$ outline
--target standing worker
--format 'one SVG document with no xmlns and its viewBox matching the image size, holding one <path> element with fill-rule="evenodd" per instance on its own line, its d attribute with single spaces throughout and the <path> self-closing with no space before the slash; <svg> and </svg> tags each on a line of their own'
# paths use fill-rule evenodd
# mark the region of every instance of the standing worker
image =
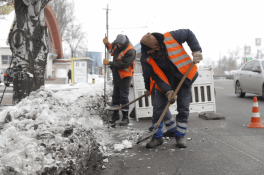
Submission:
<svg viewBox="0 0 264 175">
<path fill-rule="evenodd" d="M 190 29 L 180 29 L 179 30 L 168 32 L 163 34 L 159 33 L 148 33 L 141 38 L 141 54 L 142 52 L 141 60 L 145 85 L 146 90 L 150 90 L 150 84 L 149 77 L 150 75 L 155 82 L 155 96 L 153 108 L 152 128 L 157 122 L 169 101 L 172 105 L 177 100 L 177 109 L 178 113 L 176 116 L 176 122 L 173 120 L 169 109 L 166 113 L 163 120 L 158 127 L 157 131 L 153 136 L 150 142 L 147 143 L 146 148 L 154 148 L 164 143 L 162 139 L 163 135 L 162 128 L 164 123 L 168 131 L 165 133 L 168 135 L 174 135 L 176 140 L 176 146 L 180 148 L 186 148 L 187 146 L 184 137 L 186 135 L 189 113 L 189 108 L 191 97 L 191 86 L 198 76 L 197 67 L 195 64 L 179 90 L 177 95 L 173 98 L 172 95 L 185 73 L 186 73 L 192 62 L 199 63 L 203 58 L 201 54 L 202 50 L 196 37 Z M 192 52 L 193 61 L 184 49 L 182 45 L 186 41 Z"/>
<path fill-rule="evenodd" d="M 118 106 L 122 105 L 122 106 L 128 103 L 129 103 L 128 97 L 129 95 L 129 89 L 134 71 L 134 66 L 135 68 L 134 62 L 136 55 L 136 51 L 135 49 L 130 42 L 127 36 L 125 35 L 119 34 L 114 42 L 110 44 L 106 36 L 103 40 L 103 42 L 111 55 L 112 57 L 113 55 L 113 61 L 110 61 L 106 59 L 102 60 L 104 65 L 109 65 L 112 71 L 113 77 L 113 83 L 114 85 L 112 99 L 112 106 Z M 126 108 L 122 109 L 123 119 L 122 117 L 122 121 L 119 126 L 123 126 L 128 125 L 129 121 L 128 117 L 129 107 L 128 105 Z M 119 111 L 114 111 L 114 113 L 111 119 L 110 123 L 112 123 L 116 122 L 119 118 Z"/>
</svg>

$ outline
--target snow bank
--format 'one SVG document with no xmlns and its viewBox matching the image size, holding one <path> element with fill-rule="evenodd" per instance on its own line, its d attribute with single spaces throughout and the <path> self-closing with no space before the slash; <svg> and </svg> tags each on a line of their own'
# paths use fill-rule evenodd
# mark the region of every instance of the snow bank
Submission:
<svg viewBox="0 0 264 175">
<path fill-rule="evenodd" d="M 11 167 L 17 172 L 21 174 L 34 174 L 42 172 L 48 169 L 56 169 L 63 172 L 63 167 L 67 167 L 70 162 L 77 166 L 80 156 L 87 154 L 92 147 L 99 144 L 93 143 L 97 140 L 94 136 L 96 132 L 104 129 L 103 121 L 100 115 L 102 114 L 103 100 L 102 96 L 103 92 L 103 83 L 89 84 L 82 84 L 77 84 L 78 89 L 74 89 L 70 91 L 60 91 L 55 93 L 43 87 L 37 91 L 32 93 L 15 106 L 9 107 L 0 113 L 0 122 L 4 124 L 0 136 L 0 172 L 5 171 L 7 167 Z M 105 144 L 98 149 L 106 152 Z M 111 142 L 106 139 L 105 142 Z"/>
<path fill-rule="evenodd" d="M 55 85 L 50 85 L 43 87 L 37 91 L 32 93 L 15 106 L 9 107 L 0 113 L 0 172 L 14 171 L 20 174 L 35 174 L 45 172 L 62 172 L 67 168 L 72 167 L 72 170 L 81 172 L 82 167 L 87 167 L 100 166 L 100 161 L 95 160 L 100 158 L 100 152 L 104 156 L 130 148 L 137 140 L 138 132 L 128 127 L 121 132 L 113 128 L 108 129 L 104 123 L 106 123 L 105 118 L 109 119 L 109 111 L 103 110 L 104 106 L 103 92 L 104 82 L 103 78 L 97 75 L 89 76 L 89 81 L 93 78 L 97 79 L 95 84 L 89 83 L 80 83 L 73 85 L 74 89 L 70 89 L 68 84 L 56 86 L 57 90 L 62 89 L 55 93 L 49 89 L 54 89 Z M 122 135 L 123 141 L 120 143 L 111 137 L 118 134 Z M 107 101 L 112 91 L 112 87 L 107 85 Z M 92 157 L 93 161 L 83 160 Z M 88 172 L 87 169 L 82 172 Z M 87 165 L 83 165 L 85 161 Z"/>
</svg>

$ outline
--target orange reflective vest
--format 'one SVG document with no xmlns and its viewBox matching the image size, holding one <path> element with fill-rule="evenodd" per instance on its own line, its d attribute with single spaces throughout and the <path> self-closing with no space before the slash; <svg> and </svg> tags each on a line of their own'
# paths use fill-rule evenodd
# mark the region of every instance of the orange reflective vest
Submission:
<svg viewBox="0 0 264 175">
<path fill-rule="evenodd" d="M 150 79 L 150 92 L 149 96 L 151 96 L 153 88 L 155 84 L 155 82 L 152 78 L 151 76 Z"/>
<path fill-rule="evenodd" d="M 148 58 L 144 60 L 149 63 L 152 67 L 155 73 L 166 83 L 170 85 L 170 84 L 166 76 L 158 66 L 155 61 L 151 58 L 151 56 Z M 162 91 L 155 82 L 152 78 L 151 76 L 150 79 L 150 95 L 152 94 L 152 90 L 155 84 L 155 88 L 162 92 Z"/>
<path fill-rule="evenodd" d="M 168 56 L 169 58 L 178 69 L 183 75 L 186 73 L 192 62 L 192 60 L 190 57 L 181 45 L 173 38 L 169 32 L 168 32 L 164 34 L 164 42 L 167 50 Z M 198 68 L 197 67 L 195 64 L 194 66 L 190 72 L 187 77 L 191 80 L 192 80 L 196 73 Z"/>
<path fill-rule="evenodd" d="M 166 83 L 170 85 L 170 84 L 166 76 L 159 67 L 156 63 L 151 57 L 152 56 L 148 57 L 148 58 L 144 60 L 147 62 L 152 66 L 154 72 Z"/>
<path fill-rule="evenodd" d="M 183 75 L 186 73 L 192 62 L 192 60 L 190 57 L 181 45 L 173 38 L 169 32 L 168 32 L 164 34 L 164 42 L 167 50 L 168 56 L 169 58 L 178 69 Z M 149 63 L 152 67 L 154 71 L 159 77 L 162 80 L 169 85 L 171 85 L 170 84 L 166 76 L 158 66 L 154 60 L 153 60 L 150 55 L 145 61 Z M 194 66 L 190 72 L 187 77 L 192 80 L 195 75 L 197 70 L 197 66 L 195 64 Z M 150 91 L 151 93 L 154 84 L 152 78 L 151 79 Z M 162 92 L 162 91 L 156 84 L 155 87 L 157 89 Z"/>
<path fill-rule="evenodd" d="M 157 83 L 156 85 L 155 82 L 152 78 L 151 76 L 150 79 L 150 92 L 149 96 L 153 95 L 152 94 L 153 88 L 155 84 L 155 87 L 155 88 L 161 92 L 164 92 L 158 87 Z M 155 93 L 155 92 L 154 91 L 154 93 Z"/>
<path fill-rule="evenodd" d="M 117 47 L 115 44 L 114 48 L 112 43 L 108 45 L 108 49 L 110 49 L 108 51 L 112 57 L 114 54 L 114 52 Z"/>
<path fill-rule="evenodd" d="M 121 79 L 125 78 L 126 77 L 132 77 L 134 72 L 134 66 L 135 68 L 134 60 L 131 65 L 128 68 L 124 69 L 118 69 L 119 74 Z M 135 49 L 130 43 L 127 48 L 123 51 L 121 51 L 117 59 L 117 61 L 121 61 L 121 59 L 130 49 L 134 49 L 135 51 Z M 112 46 L 114 45 L 110 44 L 108 45 L 109 51 L 109 52 L 111 55 L 112 57 L 114 54 L 114 52 L 117 47 L 115 44 L 114 49 Z"/>
</svg>

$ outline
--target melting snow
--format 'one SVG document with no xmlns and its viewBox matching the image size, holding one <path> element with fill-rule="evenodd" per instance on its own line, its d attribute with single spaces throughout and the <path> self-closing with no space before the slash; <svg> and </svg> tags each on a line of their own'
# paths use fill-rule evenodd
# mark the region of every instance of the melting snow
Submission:
<svg viewBox="0 0 264 175">
<path fill-rule="evenodd" d="M 46 167 L 50 167 L 54 166 L 61 167 L 67 159 L 75 162 L 75 158 L 70 154 L 82 150 L 88 149 L 90 143 L 87 134 L 92 133 L 97 141 L 100 145 L 99 149 L 104 153 L 110 150 L 113 143 L 113 141 L 102 120 L 99 115 L 103 111 L 98 111 L 103 103 L 101 96 L 103 93 L 103 78 L 97 78 L 95 84 L 80 83 L 73 86 L 65 85 L 56 87 L 61 90 L 56 93 L 50 91 L 56 86 L 48 85 L 35 92 L 33 92 L 19 103 L 0 112 L 0 124 L 4 123 L 3 128 L 0 132 L 0 171 L 7 166 L 13 167 L 16 171 L 22 174 L 34 174 L 41 171 Z M 124 139 L 121 144 L 114 144 L 114 151 L 120 151 L 127 148 L 132 148 L 132 142 Z M 68 138 L 64 136 L 67 129 L 73 133 Z M 108 90 L 111 91 L 112 87 L 107 87 Z"/>
<path fill-rule="evenodd" d="M 125 149 L 132 148 L 132 142 L 131 142 L 127 140 L 123 140 L 121 144 L 115 144 L 114 147 L 114 151 L 119 152 L 124 149 L 127 148 Z"/>
</svg>

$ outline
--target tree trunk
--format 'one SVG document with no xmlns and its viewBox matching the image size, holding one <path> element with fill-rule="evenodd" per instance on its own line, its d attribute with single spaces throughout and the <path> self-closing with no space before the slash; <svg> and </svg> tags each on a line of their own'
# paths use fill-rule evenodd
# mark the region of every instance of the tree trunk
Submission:
<svg viewBox="0 0 264 175">
<path fill-rule="evenodd" d="M 17 104 L 19 102 L 33 91 L 38 89 L 44 85 L 44 76 L 47 59 L 48 51 L 47 41 L 48 37 L 47 33 L 47 29 L 45 25 L 45 15 L 44 11 L 46 6 L 50 0 L 15 0 L 15 7 L 16 17 L 14 21 L 13 28 L 9 35 L 10 50 L 11 48 L 13 59 L 13 70 L 14 74 L 13 89 L 13 104 Z"/>
</svg>

